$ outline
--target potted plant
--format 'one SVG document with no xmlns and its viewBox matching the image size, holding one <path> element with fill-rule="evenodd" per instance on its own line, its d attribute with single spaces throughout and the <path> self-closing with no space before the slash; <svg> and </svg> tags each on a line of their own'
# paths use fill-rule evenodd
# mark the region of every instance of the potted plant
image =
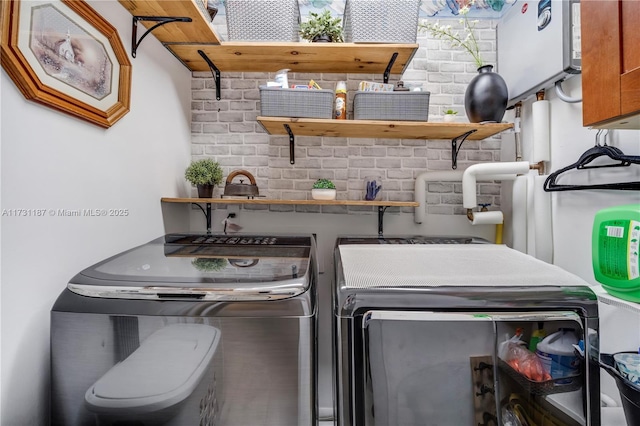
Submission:
<svg viewBox="0 0 640 426">
<path fill-rule="evenodd" d="M 334 183 L 328 179 L 319 179 L 313 184 L 312 191 L 312 198 L 316 200 L 334 200 L 336 197 L 336 191 Z"/>
<path fill-rule="evenodd" d="M 455 117 L 457 113 L 457 111 L 451 109 L 447 109 L 444 113 L 443 121 L 446 122 L 451 122 L 455 121 Z"/>
<path fill-rule="evenodd" d="M 223 172 L 218 162 L 208 159 L 200 159 L 202 160 L 193 161 L 188 167 L 185 172 L 185 177 L 191 184 L 196 186 L 198 190 L 198 198 L 211 198 L 213 193 L 213 187 L 221 183 L 222 182 Z"/>
<path fill-rule="evenodd" d="M 309 12 L 310 19 L 306 22 L 300 23 L 300 34 L 303 39 L 313 42 L 343 42 L 342 28 L 341 24 L 342 18 L 332 18 L 330 11 L 325 9 L 322 13 Z"/>
</svg>

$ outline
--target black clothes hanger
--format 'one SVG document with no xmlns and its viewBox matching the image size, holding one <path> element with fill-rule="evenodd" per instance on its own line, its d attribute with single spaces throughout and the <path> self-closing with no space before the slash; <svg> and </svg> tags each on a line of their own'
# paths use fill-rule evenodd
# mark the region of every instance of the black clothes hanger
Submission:
<svg viewBox="0 0 640 426">
<path fill-rule="evenodd" d="M 599 129 L 596 135 L 596 144 L 583 153 L 575 163 L 558 170 L 550 174 L 545 181 L 544 188 L 545 192 L 558 191 L 580 190 L 595 189 L 622 190 L 640 190 L 640 181 L 616 183 L 577 185 L 564 185 L 555 183 L 559 175 L 567 171 L 575 169 L 592 169 L 610 167 L 627 167 L 633 164 L 640 164 L 640 156 L 633 156 L 625 155 L 619 148 L 607 145 L 606 140 L 609 131 L 606 129 L 604 145 L 600 145 L 600 136 L 603 129 Z M 615 161 L 612 163 L 606 163 L 590 164 L 593 160 L 603 157 Z"/>
</svg>

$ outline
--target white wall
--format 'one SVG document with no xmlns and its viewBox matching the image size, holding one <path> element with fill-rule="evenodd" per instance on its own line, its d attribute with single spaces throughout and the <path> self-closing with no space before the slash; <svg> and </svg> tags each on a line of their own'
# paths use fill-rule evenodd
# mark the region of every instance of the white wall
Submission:
<svg viewBox="0 0 640 426">
<path fill-rule="evenodd" d="M 1 160 L 1 209 L 128 209 L 127 217 L 57 217 L 47 214 L 43 217 L 14 217 L 3 215 L 1 224 L 2 240 L 1 334 L 2 338 L 2 407 L 0 423 L 4 426 L 47 425 L 49 374 L 49 312 L 56 298 L 70 278 L 84 267 L 118 252 L 146 242 L 164 233 L 160 197 L 183 195 L 186 190 L 182 172 L 190 160 L 190 73 L 151 35 L 143 40 L 136 59 L 130 58 L 133 66 L 131 112 L 107 130 L 25 100 L 3 69 L 1 77 L 2 91 Z M 100 14 L 117 28 L 126 50 L 130 52 L 131 16 L 116 0 L 89 2 Z"/>
<path fill-rule="evenodd" d="M 607 207 L 640 202 L 640 195 L 635 191 L 589 190 L 580 191 L 564 191 L 552 193 L 552 210 L 554 242 L 554 263 L 596 285 L 591 266 L 591 229 L 596 212 Z M 577 161 L 581 154 L 595 144 L 596 131 L 582 126 L 582 103 L 569 104 L 558 99 L 554 90 L 547 90 L 546 97 L 551 102 L 551 158 L 549 172 L 554 171 Z M 640 168 L 633 165 L 627 168 L 586 170 L 564 175 L 558 179 L 558 183 L 598 183 L 632 181 L 640 181 Z M 610 145 L 616 146 L 629 155 L 640 155 L 640 130 L 611 130 L 608 141 Z M 531 107 L 533 100 L 524 103 L 522 110 L 522 129 L 523 155 L 525 160 L 530 159 L 532 130 L 531 125 Z M 568 95 L 574 97 L 581 97 L 581 76 L 576 76 L 564 82 L 563 86 Z"/>
<path fill-rule="evenodd" d="M 640 194 L 636 191 L 583 190 L 552 192 L 552 212 L 554 263 L 594 285 L 599 284 L 595 279 L 592 267 L 592 228 L 595 215 L 598 211 L 610 207 L 640 202 Z M 549 90 L 546 97 L 551 103 L 551 153 L 550 172 L 576 162 L 581 154 L 595 144 L 596 130 L 582 127 L 582 103 L 568 104 L 558 99 L 554 91 Z M 604 353 L 637 350 L 640 344 L 640 308 L 635 311 L 610 306 L 600 303 L 600 350 Z M 640 180 L 640 167 L 633 165 L 627 168 L 583 170 L 558 179 L 558 183 L 602 183 Z M 640 155 L 640 130 L 611 130 L 609 144 L 619 148 L 628 155 Z M 524 103 L 522 111 L 523 153 L 525 160 L 529 158 L 531 147 L 531 100 Z M 566 93 L 573 97 L 581 97 L 581 76 L 576 76 L 566 81 L 563 85 Z M 613 379 L 602 371 L 602 390 L 619 402 L 619 395 Z"/>
</svg>

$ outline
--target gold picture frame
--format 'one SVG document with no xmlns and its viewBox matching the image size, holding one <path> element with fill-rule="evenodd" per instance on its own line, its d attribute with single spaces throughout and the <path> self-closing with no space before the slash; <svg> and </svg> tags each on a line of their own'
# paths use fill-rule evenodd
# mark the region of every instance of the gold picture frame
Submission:
<svg viewBox="0 0 640 426">
<path fill-rule="evenodd" d="M 2 66 L 26 98 L 105 128 L 110 127 L 128 112 L 130 105 L 131 63 L 115 28 L 82 0 L 3 0 L 0 10 L 0 53 Z"/>
</svg>

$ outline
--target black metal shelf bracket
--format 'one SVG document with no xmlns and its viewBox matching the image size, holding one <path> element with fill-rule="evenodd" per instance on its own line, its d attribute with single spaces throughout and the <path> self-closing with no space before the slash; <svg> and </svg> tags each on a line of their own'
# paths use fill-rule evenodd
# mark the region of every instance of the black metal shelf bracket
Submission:
<svg viewBox="0 0 640 426">
<path fill-rule="evenodd" d="M 393 66 L 398 55 L 398 52 L 394 52 L 384 72 L 383 79 L 384 83 L 388 83 L 391 70 Z"/>
<path fill-rule="evenodd" d="M 221 99 L 221 74 L 219 69 L 215 65 L 202 50 L 197 50 L 198 54 L 206 61 L 213 75 L 215 81 L 216 89 L 216 99 L 219 100 Z"/>
<path fill-rule="evenodd" d="M 378 235 L 379 237 L 383 237 L 383 222 L 384 214 L 386 210 L 389 206 L 378 206 Z"/>
<path fill-rule="evenodd" d="M 289 125 L 288 124 L 284 124 L 285 129 L 287 132 L 289 136 L 290 156 L 290 164 L 295 164 L 295 151 L 294 153 L 295 145 L 295 138 L 291 129 Z"/>
<path fill-rule="evenodd" d="M 144 38 L 155 29 L 159 27 L 168 23 L 177 22 L 192 22 L 192 18 L 188 17 L 170 17 L 148 16 L 133 16 L 132 31 L 132 57 L 135 58 L 136 56 L 137 49 Z M 149 21 L 158 22 L 150 28 L 137 40 L 137 25 L 138 21 Z"/>
<path fill-rule="evenodd" d="M 452 139 L 452 169 L 457 169 L 457 159 L 459 151 L 463 143 L 467 138 L 469 136 L 477 131 L 477 129 L 473 129 L 457 137 Z M 459 145 L 457 144 L 459 140 Z"/>
<path fill-rule="evenodd" d="M 212 214 L 211 209 L 212 211 L 211 203 L 206 203 L 206 212 L 205 210 L 200 204 L 196 203 L 191 204 L 195 205 L 200 208 L 200 209 L 205 216 L 206 222 L 206 224 L 207 234 L 211 234 L 211 230 Z"/>
</svg>

